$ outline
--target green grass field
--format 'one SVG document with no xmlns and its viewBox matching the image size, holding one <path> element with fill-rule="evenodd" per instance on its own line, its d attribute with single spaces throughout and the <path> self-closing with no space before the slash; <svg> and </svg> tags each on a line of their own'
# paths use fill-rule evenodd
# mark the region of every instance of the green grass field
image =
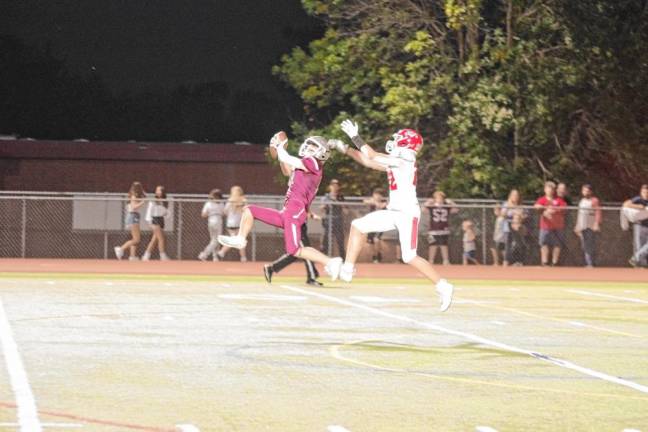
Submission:
<svg viewBox="0 0 648 432">
<path fill-rule="evenodd" d="M 17 430 L 21 422 L 29 421 L 29 403 L 37 405 L 37 421 L 47 430 L 118 431 L 398 431 L 648 431 L 648 284 L 497 282 L 458 282 L 454 306 L 444 314 L 437 313 L 437 300 L 430 287 L 418 280 L 360 280 L 313 290 L 288 277 L 269 285 L 256 278 L 1 274 L 0 296 L 4 309 L 3 351 L 6 366 L 0 374 L 0 429 Z M 13 337 L 33 397 L 15 391 L 20 380 L 7 332 Z"/>
</svg>

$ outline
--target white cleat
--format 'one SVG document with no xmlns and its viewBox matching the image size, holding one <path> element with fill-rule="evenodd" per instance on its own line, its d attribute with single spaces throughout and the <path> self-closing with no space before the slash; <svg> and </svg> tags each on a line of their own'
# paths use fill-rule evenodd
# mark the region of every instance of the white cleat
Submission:
<svg viewBox="0 0 648 432">
<path fill-rule="evenodd" d="M 247 241 L 243 238 L 239 236 L 232 236 L 218 235 L 218 242 L 222 245 L 237 249 L 242 249 L 246 247 Z"/>
<path fill-rule="evenodd" d="M 332 281 L 336 281 L 340 275 L 341 269 L 342 269 L 343 261 L 341 257 L 337 257 L 329 260 L 325 267 L 325 270 L 330 277 Z"/>
<path fill-rule="evenodd" d="M 436 285 L 436 290 L 440 297 L 440 311 L 445 312 L 450 306 L 452 302 L 453 291 L 454 289 L 453 285 L 444 279 L 440 279 Z"/>
<path fill-rule="evenodd" d="M 355 268 L 353 264 L 345 264 L 347 263 L 343 264 L 340 271 L 339 278 L 343 281 L 348 283 L 351 282 L 355 273 Z"/>
<path fill-rule="evenodd" d="M 118 246 L 116 247 L 114 247 L 114 252 L 118 260 L 120 260 L 123 258 L 124 252 L 122 248 Z"/>
</svg>

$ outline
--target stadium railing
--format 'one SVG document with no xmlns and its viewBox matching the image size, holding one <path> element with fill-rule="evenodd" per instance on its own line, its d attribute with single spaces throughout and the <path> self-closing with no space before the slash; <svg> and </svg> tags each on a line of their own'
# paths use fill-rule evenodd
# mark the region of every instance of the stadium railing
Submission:
<svg viewBox="0 0 648 432">
<path fill-rule="evenodd" d="M 114 259 L 113 248 L 130 238 L 130 233 L 124 225 L 126 202 L 124 194 L 93 193 L 1 192 L 0 197 L 0 257 Z M 166 221 L 167 252 L 173 259 L 194 260 L 210 241 L 206 220 L 201 217 L 201 209 L 207 197 L 203 195 L 169 195 L 169 215 Z M 477 258 L 481 264 L 493 264 L 492 249 L 496 248 L 493 236 L 496 224 L 495 201 L 472 201 L 455 200 L 458 212 L 450 216 L 449 250 L 451 264 L 462 263 L 462 220 L 472 220 L 477 234 Z M 617 267 L 627 266 L 633 250 L 632 232 L 621 230 L 618 205 L 604 205 L 601 229 L 597 236 L 596 266 Z M 307 224 L 312 245 L 320 249 L 326 234 L 331 239 L 324 252 L 330 255 L 340 254 L 334 233 L 338 230 L 347 240 L 351 221 L 367 213 L 370 208 L 359 198 L 348 198 L 346 202 L 330 204 L 342 207 L 342 220 L 309 220 Z M 283 254 L 283 237 L 280 229 L 256 223 L 247 245 L 247 258 L 254 261 L 270 261 Z M 539 265 L 538 226 L 539 213 L 530 206 L 525 206 L 527 217 L 524 222 L 523 248 L 515 250 L 515 261 L 522 265 Z M 571 206 L 567 211 L 560 265 L 580 266 L 585 264 L 579 237 L 573 232 L 578 209 Z M 395 231 L 383 235 L 383 262 L 397 262 L 397 237 Z M 428 211 L 422 208 L 418 247 L 420 256 L 428 257 Z M 283 203 L 283 196 L 247 195 L 247 202 L 280 209 Z M 150 228 L 142 217 L 142 240 L 138 248 L 138 255 L 142 254 L 150 238 Z M 324 217 L 323 204 L 318 197 L 310 210 Z M 371 261 L 372 253 L 370 246 L 363 249 L 361 261 Z M 225 259 L 238 260 L 238 254 L 231 250 Z M 441 259 L 437 252 L 437 263 Z"/>
</svg>

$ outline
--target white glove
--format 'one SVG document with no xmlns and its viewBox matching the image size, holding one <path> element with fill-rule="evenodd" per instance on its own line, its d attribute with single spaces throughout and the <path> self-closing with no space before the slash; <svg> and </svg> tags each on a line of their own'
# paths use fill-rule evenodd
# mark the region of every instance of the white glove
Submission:
<svg viewBox="0 0 648 432">
<path fill-rule="evenodd" d="M 270 146 L 276 149 L 280 147 L 284 147 L 288 140 L 286 139 L 282 141 L 278 138 L 279 133 L 277 133 L 271 138 L 270 142 Z"/>
<path fill-rule="evenodd" d="M 344 154 L 346 153 L 349 147 L 349 146 L 342 141 L 337 139 L 329 139 L 327 145 L 328 143 L 329 148 L 334 149 L 335 149 L 341 153 Z"/>
<path fill-rule="evenodd" d="M 359 129 L 358 124 L 348 119 L 342 122 L 341 125 L 342 130 L 352 139 L 358 136 L 359 132 Z"/>
</svg>

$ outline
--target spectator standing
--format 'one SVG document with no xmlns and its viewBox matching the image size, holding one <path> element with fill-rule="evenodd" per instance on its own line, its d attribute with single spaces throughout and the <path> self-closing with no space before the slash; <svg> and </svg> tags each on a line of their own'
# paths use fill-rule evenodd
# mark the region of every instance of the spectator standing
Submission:
<svg viewBox="0 0 648 432">
<path fill-rule="evenodd" d="M 524 223 L 524 217 L 522 213 L 515 213 L 510 224 L 510 229 L 507 235 L 507 245 L 505 255 L 505 261 L 506 265 L 520 266 L 524 265 L 527 249 L 527 229 Z"/>
<path fill-rule="evenodd" d="M 581 189 L 581 199 L 578 205 L 579 208 L 574 232 L 579 236 L 584 255 L 585 263 L 586 267 L 594 267 L 596 254 L 596 238 L 600 230 L 600 226 L 602 219 L 602 213 L 599 199 L 593 195 L 593 190 L 591 184 L 584 184 Z"/>
<path fill-rule="evenodd" d="M 324 216 L 322 221 L 324 232 L 321 250 L 326 254 L 331 255 L 333 251 L 331 241 L 334 240 L 337 245 L 340 256 L 345 256 L 344 233 L 344 211 L 343 206 L 337 203 L 345 201 L 340 185 L 337 179 L 332 179 L 329 184 L 328 191 L 324 196 L 322 200 L 323 204 L 322 208 L 324 212 Z M 328 252 L 331 247 L 331 253 Z"/>
<path fill-rule="evenodd" d="M 634 247 L 634 253 L 629 262 L 633 267 L 642 266 L 648 266 L 646 260 L 646 256 L 648 256 L 648 219 L 643 219 L 643 220 L 635 222 L 633 227 Z M 644 211 L 648 210 L 648 184 L 642 184 L 639 195 L 623 203 L 624 208 L 631 208 L 637 210 Z"/>
<path fill-rule="evenodd" d="M 136 253 L 136 249 L 141 240 L 141 233 L 140 224 L 142 207 L 145 203 L 145 199 L 146 195 L 143 186 L 139 181 L 134 181 L 131 186 L 128 193 L 128 198 L 127 211 L 125 221 L 125 227 L 131 230 L 131 239 L 127 241 L 122 245 L 114 248 L 115 254 L 118 260 L 122 260 L 125 249 L 129 249 L 129 260 L 134 261 L 138 260 Z"/>
<path fill-rule="evenodd" d="M 156 186 L 154 199 L 150 201 L 148 205 L 145 219 L 151 227 L 152 231 L 152 237 L 147 247 L 145 252 L 142 256 L 142 260 L 146 261 L 150 260 L 151 254 L 156 245 L 158 247 L 160 260 L 167 261 L 170 259 L 166 253 L 165 246 L 165 236 L 164 232 L 165 222 L 165 218 L 168 214 L 168 207 L 167 194 L 163 185 Z"/>
<path fill-rule="evenodd" d="M 226 227 L 227 231 L 230 236 L 236 236 L 238 233 L 244 208 L 248 204 L 242 187 L 238 186 L 232 186 L 230 190 L 230 195 L 225 206 L 224 211 L 226 218 Z M 217 254 L 217 259 L 224 259 L 226 253 L 229 251 L 230 247 L 224 245 Z M 247 262 L 246 251 L 244 247 L 239 250 L 240 262 Z"/>
<path fill-rule="evenodd" d="M 499 211 L 501 216 L 505 219 L 502 229 L 504 234 L 505 247 L 504 248 L 504 265 L 507 266 L 512 262 L 508 258 L 514 258 L 517 263 L 524 262 L 524 258 L 517 258 L 511 250 L 512 246 L 509 241 L 509 236 L 514 218 L 517 216 L 523 225 L 528 215 L 526 210 L 522 206 L 522 197 L 517 189 L 512 189 L 507 199 L 502 205 Z M 517 234 L 526 236 L 528 233 L 526 229 L 518 230 Z M 516 250 L 522 250 L 517 247 Z M 526 243 L 526 239 L 524 239 L 524 243 Z"/>
<path fill-rule="evenodd" d="M 462 223 L 463 237 L 462 241 L 463 245 L 463 252 L 462 261 L 463 265 L 474 264 L 479 264 L 476 254 L 476 234 L 474 230 L 474 225 L 472 221 L 468 220 L 464 220 Z"/>
<path fill-rule="evenodd" d="M 449 257 L 449 248 L 448 248 L 450 233 L 449 223 L 451 214 L 456 214 L 459 210 L 455 206 L 454 202 L 446 198 L 445 193 L 437 189 L 425 202 L 424 205 L 429 211 L 429 228 L 428 232 L 429 254 L 429 262 L 434 263 L 436 257 L 437 247 L 441 252 L 443 266 L 450 264 Z"/>
<path fill-rule="evenodd" d="M 386 209 L 387 205 L 387 199 L 385 196 L 385 191 L 381 188 L 374 189 L 371 197 L 364 200 L 364 203 L 369 205 L 369 211 L 372 212 Z M 372 263 L 380 263 L 382 260 L 382 238 L 383 232 L 377 233 L 367 233 L 367 243 L 372 246 Z"/>
<path fill-rule="evenodd" d="M 209 194 L 209 200 L 204 205 L 201 212 L 201 217 L 207 219 L 208 230 L 210 237 L 210 242 L 198 256 L 199 260 L 204 261 L 208 259 L 211 254 L 214 262 L 220 260 L 217 251 L 219 245 L 217 237 L 222 234 L 223 224 L 223 218 L 225 214 L 225 204 L 223 201 L 223 196 L 220 189 L 212 189 Z"/>
<path fill-rule="evenodd" d="M 544 266 L 551 264 L 555 266 L 559 263 L 561 249 L 565 239 L 562 238 L 565 225 L 564 220 L 564 215 L 566 204 L 564 200 L 556 195 L 556 186 L 554 182 L 549 181 L 545 183 L 544 190 L 545 196 L 539 197 L 534 206 L 541 214 L 540 221 L 539 243 L 541 250 L 541 264 Z"/>
<path fill-rule="evenodd" d="M 494 208 L 494 213 L 496 217 L 493 235 L 493 246 L 490 248 L 494 266 L 500 265 L 500 261 L 504 261 L 505 263 L 505 253 L 507 234 L 504 229 L 507 222 L 502 210 L 499 206 Z M 500 255 L 501 255 L 502 260 L 500 260 Z"/>
</svg>

